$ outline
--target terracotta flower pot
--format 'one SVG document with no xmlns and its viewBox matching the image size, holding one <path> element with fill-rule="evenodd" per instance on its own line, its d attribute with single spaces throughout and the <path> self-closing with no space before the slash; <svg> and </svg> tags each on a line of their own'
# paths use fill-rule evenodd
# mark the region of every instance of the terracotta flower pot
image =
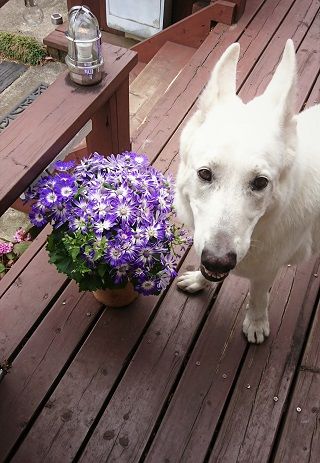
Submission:
<svg viewBox="0 0 320 463">
<path fill-rule="evenodd" d="M 133 285 L 129 282 L 124 288 L 114 289 L 100 289 L 93 292 L 94 297 L 100 302 L 110 307 L 122 307 L 128 305 L 132 302 L 138 297 L 138 293 L 134 290 Z"/>
</svg>

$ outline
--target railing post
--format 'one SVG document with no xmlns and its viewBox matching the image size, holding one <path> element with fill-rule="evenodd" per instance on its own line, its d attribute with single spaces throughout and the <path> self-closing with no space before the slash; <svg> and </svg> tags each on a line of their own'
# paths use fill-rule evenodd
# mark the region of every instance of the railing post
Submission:
<svg viewBox="0 0 320 463">
<path fill-rule="evenodd" d="M 112 153 L 116 154 L 131 149 L 129 122 L 129 78 L 127 77 L 112 96 L 106 104 L 99 108 L 92 118 L 92 130 L 87 137 L 87 145 L 89 153 L 96 151 L 102 154 L 107 155 Z"/>
</svg>

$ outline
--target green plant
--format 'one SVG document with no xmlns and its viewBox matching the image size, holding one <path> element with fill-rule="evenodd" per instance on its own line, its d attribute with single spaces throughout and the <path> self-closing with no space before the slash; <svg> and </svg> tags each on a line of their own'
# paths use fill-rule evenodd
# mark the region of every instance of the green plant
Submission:
<svg viewBox="0 0 320 463">
<path fill-rule="evenodd" d="M 0 55 L 1 57 L 23 62 L 25 64 L 35 65 L 40 63 L 44 59 L 46 55 L 46 51 L 45 47 L 38 42 L 33 37 L 29 37 L 24 35 L 19 35 L 7 32 L 0 32 Z"/>
<path fill-rule="evenodd" d="M 29 246 L 31 240 L 31 236 L 25 229 L 19 228 L 16 232 L 11 241 L 0 241 L 0 280 L 15 262 L 23 253 Z"/>
</svg>

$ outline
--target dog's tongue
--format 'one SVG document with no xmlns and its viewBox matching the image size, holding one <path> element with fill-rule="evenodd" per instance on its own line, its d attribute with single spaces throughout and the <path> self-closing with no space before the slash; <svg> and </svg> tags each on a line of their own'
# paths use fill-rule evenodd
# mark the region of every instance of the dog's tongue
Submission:
<svg viewBox="0 0 320 463">
<path fill-rule="evenodd" d="M 202 274 L 207 280 L 215 282 L 218 282 L 223 280 L 228 276 L 229 272 L 222 273 L 220 272 L 213 272 L 206 269 L 201 263 L 200 270 Z"/>
</svg>

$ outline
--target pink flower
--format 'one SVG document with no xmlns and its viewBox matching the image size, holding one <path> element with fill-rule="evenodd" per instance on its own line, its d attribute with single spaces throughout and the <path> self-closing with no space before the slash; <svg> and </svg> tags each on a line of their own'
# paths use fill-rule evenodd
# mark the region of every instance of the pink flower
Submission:
<svg viewBox="0 0 320 463">
<path fill-rule="evenodd" d="M 20 227 L 15 233 L 15 234 L 13 237 L 13 242 L 14 242 L 18 243 L 23 241 L 27 241 L 31 240 L 31 238 L 30 234 L 26 232 L 23 228 Z"/>
<path fill-rule="evenodd" d="M 13 243 L 9 242 L 9 243 L 0 242 L 0 255 L 6 254 L 11 252 L 13 249 Z"/>
</svg>

